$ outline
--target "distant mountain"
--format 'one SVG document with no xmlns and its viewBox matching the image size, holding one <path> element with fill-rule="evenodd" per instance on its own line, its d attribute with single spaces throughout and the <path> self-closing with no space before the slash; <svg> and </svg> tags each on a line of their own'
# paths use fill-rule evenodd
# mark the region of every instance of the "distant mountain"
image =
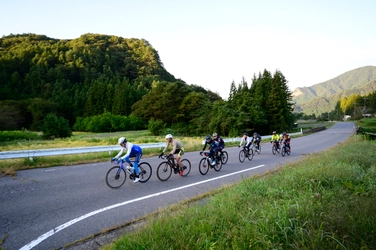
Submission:
<svg viewBox="0 0 376 250">
<path fill-rule="evenodd" d="M 308 115 L 313 114 L 319 115 L 319 114 L 333 110 L 338 100 L 343 97 L 347 97 L 352 94 L 366 95 L 369 93 L 376 91 L 376 66 L 364 66 L 344 73 L 330 80 L 316 84 L 310 87 L 299 87 L 294 90 L 292 94 L 295 105 L 296 111 L 304 113 Z"/>
</svg>

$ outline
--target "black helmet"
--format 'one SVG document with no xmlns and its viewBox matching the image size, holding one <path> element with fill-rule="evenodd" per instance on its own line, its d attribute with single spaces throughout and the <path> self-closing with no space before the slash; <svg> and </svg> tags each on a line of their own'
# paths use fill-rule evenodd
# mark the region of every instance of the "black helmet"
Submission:
<svg viewBox="0 0 376 250">
<path fill-rule="evenodd" d="M 206 137 L 206 140 L 210 140 L 211 138 L 210 134 L 209 136 L 208 134 Z"/>
<path fill-rule="evenodd" d="M 249 133 L 245 132 L 242 134 L 248 136 L 248 134 Z"/>
<path fill-rule="evenodd" d="M 284 131 L 283 134 L 284 136 L 286 133 L 286 131 Z"/>
</svg>

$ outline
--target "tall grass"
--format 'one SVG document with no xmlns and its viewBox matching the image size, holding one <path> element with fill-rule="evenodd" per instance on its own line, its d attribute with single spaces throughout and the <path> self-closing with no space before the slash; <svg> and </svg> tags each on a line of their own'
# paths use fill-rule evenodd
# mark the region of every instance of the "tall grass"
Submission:
<svg viewBox="0 0 376 250">
<path fill-rule="evenodd" d="M 203 204 L 177 205 L 172 216 L 171 210 L 162 211 L 157 218 L 150 219 L 148 223 L 138 230 L 128 234 L 102 249 L 114 249 L 375 249 L 376 243 L 376 144 L 371 142 L 348 142 L 328 151 L 315 154 L 299 162 L 281 168 L 267 175 L 246 179 L 235 185 L 223 188 L 219 193 L 211 197 Z"/>
</svg>

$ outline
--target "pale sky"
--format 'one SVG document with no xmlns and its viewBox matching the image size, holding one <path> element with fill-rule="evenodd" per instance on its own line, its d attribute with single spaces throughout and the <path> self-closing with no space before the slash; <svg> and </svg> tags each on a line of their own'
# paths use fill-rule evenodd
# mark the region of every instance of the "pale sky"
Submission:
<svg viewBox="0 0 376 250">
<path fill-rule="evenodd" d="M 158 52 L 161 60 L 168 72 L 190 84 L 199 85 L 218 94 L 227 100 L 232 80 L 238 85 L 243 76 L 250 85 L 252 77 L 265 69 L 272 73 L 279 69 L 287 79 L 291 91 L 298 87 L 306 87 L 329 80 L 350 70 L 365 66 L 376 66 L 376 1 L 364 0 L 264 0 L 110 0 L 105 1 L 91 0 L 1 0 L 0 11 L 0 37 L 12 34 L 35 33 L 58 39 L 75 39 L 86 33 L 92 33 L 119 36 L 125 38 L 146 39 Z"/>
</svg>

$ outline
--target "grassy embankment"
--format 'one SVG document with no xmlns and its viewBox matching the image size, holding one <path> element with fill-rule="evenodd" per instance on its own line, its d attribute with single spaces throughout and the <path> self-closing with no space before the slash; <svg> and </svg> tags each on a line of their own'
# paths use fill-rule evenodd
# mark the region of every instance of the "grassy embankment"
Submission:
<svg viewBox="0 0 376 250">
<path fill-rule="evenodd" d="M 101 146 L 116 145 L 118 138 L 122 136 L 126 137 L 128 141 L 137 144 L 164 142 L 165 140 L 164 136 L 152 136 L 149 131 L 134 131 L 107 133 L 90 133 L 74 132 L 72 137 L 63 139 L 58 138 L 54 140 L 42 140 L 41 135 L 37 133 L 24 131 L 8 132 L 4 131 L 0 132 L 0 136 L 3 141 L 0 142 L 0 151 L 25 150 L 32 150 L 56 148 L 70 148 L 92 146 Z M 98 153 L 78 154 L 47 157 L 35 157 L 31 160 L 28 158 L 18 159 L 0 160 L 0 176 L 5 175 L 10 175 L 14 176 L 18 170 L 23 170 L 28 169 L 61 166 L 67 166 L 88 163 L 107 161 L 118 152 L 100 152 Z M 202 143 L 203 137 L 177 137 L 176 138 L 182 141 L 186 152 L 198 150 L 202 150 Z M 325 126 L 328 128 L 335 123 L 309 122 L 302 122 L 298 127 L 302 127 L 303 131 L 319 126 Z M 143 158 L 150 156 L 156 155 L 161 152 L 161 148 L 155 148 L 151 149 L 144 149 Z M 230 146 L 237 145 L 237 143 L 226 143 L 226 146 Z"/>
<path fill-rule="evenodd" d="M 151 218 L 138 230 L 128 234 L 109 245 L 105 246 L 103 250 L 132 249 L 375 249 L 376 243 L 376 161 L 376 143 L 372 141 L 360 141 L 353 136 L 349 141 L 327 151 L 314 154 L 296 163 L 290 164 L 267 175 L 246 179 L 235 185 L 223 188 L 208 196 L 204 204 L 192 204 L 185 202 L 160 212 L 157 218 Z"/>
</svg>

